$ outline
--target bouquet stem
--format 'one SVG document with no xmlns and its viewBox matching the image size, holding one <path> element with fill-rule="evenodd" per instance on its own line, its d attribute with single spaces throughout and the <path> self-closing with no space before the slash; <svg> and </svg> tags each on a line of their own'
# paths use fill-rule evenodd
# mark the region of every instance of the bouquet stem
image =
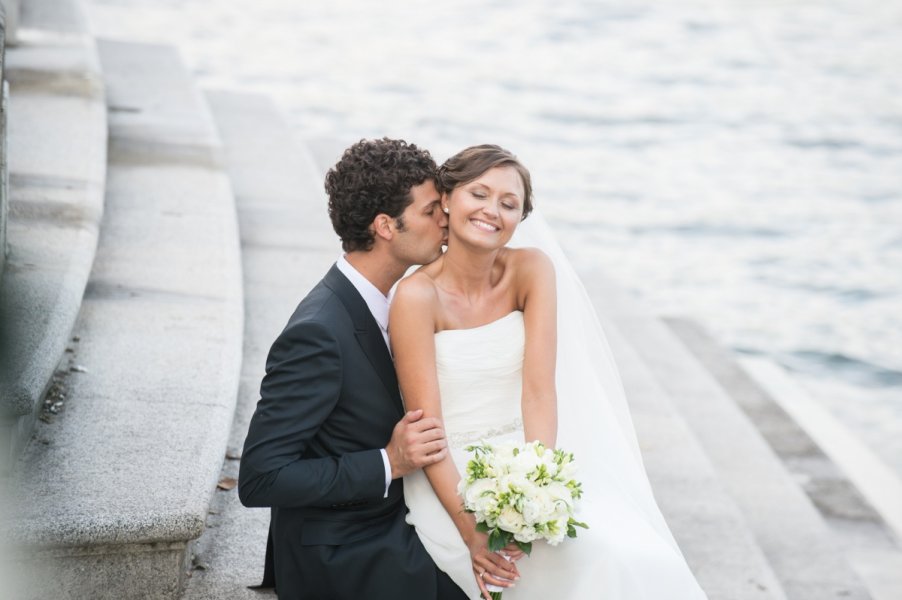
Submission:
<svg viewBox="0 0 902 600">
<path fill-rule="evenodd" d="M 492 591 L 490 593 L 492 600 L 501 600 L 502 598 L 502 592 L 500 591 L 496 592 Z"/>
</svg>

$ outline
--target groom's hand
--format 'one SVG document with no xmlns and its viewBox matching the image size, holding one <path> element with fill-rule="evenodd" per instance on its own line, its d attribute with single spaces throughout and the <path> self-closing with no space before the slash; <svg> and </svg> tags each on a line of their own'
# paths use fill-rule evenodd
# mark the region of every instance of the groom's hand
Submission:
<svg viewBox="0 0 902 600">
<path fill-rule="evenodd" d="M 416 470 L 440 461 L 447 455 L 447 443 L 440 419 L 433 417 L 423 418 L 423 409 L 406 412 L 408 413 L 395 425 L 391 439 L 385 449 L 390 462 L 392 479 L 396 479 Z"/>
</svg>

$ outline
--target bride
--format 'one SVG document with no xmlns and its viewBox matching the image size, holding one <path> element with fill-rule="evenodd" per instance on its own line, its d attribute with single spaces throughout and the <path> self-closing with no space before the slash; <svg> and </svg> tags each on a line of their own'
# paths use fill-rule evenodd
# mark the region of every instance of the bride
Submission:
<svg viewBox="0 0 902 600">
<path fill-rule="evenodd" d="M 472 599 L 489 598 L 488 584 L 502 587 L 505 600 L 600 598 L 615 600 L 705 599 L 656 506 L 644 469 L 617 371 L 587 296 L 544 223 L 534 218 L 520 225 L 533 208 L 530 174 L 511 153 L 493 144 L 469 147 L 446 161 L 438 175 L 443 207 L 449 218 L 448 252 L 399 283 L 391 308 L 391 342 L 399 380 L 408 410 L 419 409 L 442 419 L 451 451 L 446 459 L 405 477 L 404 487 L 409 519 L 435 563 Z M 486 534 L 476 531 L 473 515 L 464 512 L 456 488 L 468 459 L 464 447 L 479 440 L 498 441 L 503 439 L 534 440 L 575 453 L 584 492 L 575 517 L 591 527 L 554 548 L 538 541 L 528 558 L 513 545 L 498 553 L 488 552 Z"/>
</svg>

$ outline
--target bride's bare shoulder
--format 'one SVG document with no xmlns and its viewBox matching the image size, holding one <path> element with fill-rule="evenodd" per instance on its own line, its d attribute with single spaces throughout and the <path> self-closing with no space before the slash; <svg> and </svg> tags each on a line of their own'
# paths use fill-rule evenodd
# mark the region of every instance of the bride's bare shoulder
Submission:
<svg viewBox="0 0 902 600">
<path fill-rule="evenodd" d="M 392 300 L 392 307 L 398 306 L 411 309 L 419 309 L 434 306 L 437 301 L 437 292 L 434 280 L 427 268 L 422 268 L 401 280 L 398 284 Z"/>
<path fill-rule="evenodd" d="M 553 272 L 553 266 L 551 260 L 545 252 L 537 248 L 525 247 L 523 248 L 508 248 L 499 259 L 504 261 L 506 267 L 510 267 L 517 276 L 523 275 L 534 276 L 546 275 Z"/>
</svg>

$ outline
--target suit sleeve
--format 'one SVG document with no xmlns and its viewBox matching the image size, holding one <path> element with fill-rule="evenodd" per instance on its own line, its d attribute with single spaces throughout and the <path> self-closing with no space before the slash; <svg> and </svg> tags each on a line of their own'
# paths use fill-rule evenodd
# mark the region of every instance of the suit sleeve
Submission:
<svg viewBox="0 0 902 600">
<path fill-rule="evenodd" d="M 342 369 L 340 346 L 326 326 L 318 323 L 300 322 L 288 326 L 274 343 L 267 361 L 267 371 L 261 386 L 261 396 L 250 424 L 241 459 L 239 475 L 239 497 L 244 506 L 305 507 L 329 507 L 382 500 L 384 492 L 384 469 L 380 449 L 365 450 L 332 457 L 305 458 L 304 454 L 320 427 L 336 405 L 341 391 Z"/>
</svg>

